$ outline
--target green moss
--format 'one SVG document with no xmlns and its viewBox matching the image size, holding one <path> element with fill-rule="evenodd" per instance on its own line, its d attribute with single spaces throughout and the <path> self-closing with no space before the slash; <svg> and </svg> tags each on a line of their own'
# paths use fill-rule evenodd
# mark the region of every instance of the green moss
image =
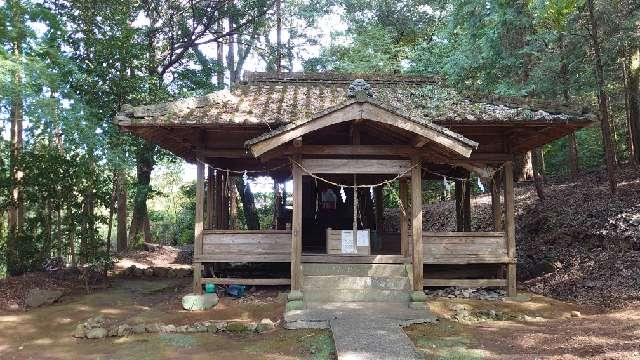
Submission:
<svg viewBox="0 0 640 360">
<path fill-rule="evenodd" d="M 252 330 L 249 328 L 249 324 L 240 322 L 233 322 L 228 324 L 226 329 L 228 332 L 235 333 L 240 333 L 249 332 Z"/>
<path fill-rule="evenodd" d="M 286 305 L 286 311 L 297 310 L 303 310 L 304 308 L 304 303 L 305 302 L 297 300 L 299 301 L 288 301 Z"/>
<path fill-rule="evenodd" d="M 306 345 L 308 351 L 311 355 L 311 358 L 315 360 L 322 360 L 331 359 L 333 354 L 335 353 L 335 347 L 330 333 L 325 331 L 325 332 L 318 333 L 310 337 L 306 336 L 298 339 L 298 341 Z"/>
</svg>

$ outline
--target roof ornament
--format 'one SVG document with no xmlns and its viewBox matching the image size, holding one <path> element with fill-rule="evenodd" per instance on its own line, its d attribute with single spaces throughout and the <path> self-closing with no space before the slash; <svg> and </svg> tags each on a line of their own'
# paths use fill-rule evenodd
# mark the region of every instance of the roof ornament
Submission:
<svg viewBox="0 0 640 360">
<path fill-rule="evenodd" d="M 349 99 L 364 100 L 368 98 L 373 98 L 373 92 L 371 86 L 363 79 L 356 79 L 349 85 L 347 93 L 347 98 Z"/>
</svg>

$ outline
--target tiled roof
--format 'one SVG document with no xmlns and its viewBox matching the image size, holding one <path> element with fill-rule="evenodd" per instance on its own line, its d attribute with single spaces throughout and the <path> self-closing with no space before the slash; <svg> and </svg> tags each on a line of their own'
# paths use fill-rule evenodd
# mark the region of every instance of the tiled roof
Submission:
<svg viewBox="0 0 640 360">
<path fill-rule="evenodd" d="M 439 79 L 430 77 L 387 75 L 341 74 L 326 73 L 314 74 L 295 73 L 291 74 L 246 73 L 244 82 L 231 91 L 218 91 L 205 96 L 188 98 L 166 103 L 133 107 L 126 104 L 114 120 L 117 124 L 127 127 L 159 124 L 166 125 L 248 125 L 273 124 L 278 125 L 302 121 L 328 108 L 338 105 L 346 100 L 346 90 L 351 81 L 362 77 L 371 85 L 376 102 L 392 107 L 412 118 L 423 119 L 442 125 L 458 123 L 476 123 L 523 122 L 554 123 L 583 122 L 593 120 L 594 116 L 584 110 L 554 103 L 523 99 L 489 97 L 463 93 L 441 86 Z"/>
</svg>

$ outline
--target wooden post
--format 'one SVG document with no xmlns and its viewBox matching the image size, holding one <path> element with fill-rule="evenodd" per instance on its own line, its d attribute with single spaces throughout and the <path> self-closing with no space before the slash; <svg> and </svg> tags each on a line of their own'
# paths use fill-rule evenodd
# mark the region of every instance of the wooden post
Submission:
<svg viewBox="0 0 640 360">
<path fill-rule="evenodd" d="M 357 227 L 358 205 L 358 189 L 356 185 L 357 183 L 357 175 L 353 173 L 353 221 L 352 225 L 353 229 L 353 233 L 352 233 L 354 245 L 355 252 L 357 253 Z"/>
<path fill-rule="evenodd" d="M 516 255 L 515 236 L 515 220 L 514 199 L 513 176 L 513 165 L 511 161 L 504 163 L 504 174 L 503 172 L 504 186 L 505 218 L 504 220 L 506 241 L 507 243 L 507 253 L 509 258 L 515 260 Z M 512 262 L 507 265 L 507 281 L 508 285 L 507 294 L 509 296 L 516 296 L 516 264 Z"/>
<path fill-rule="evenodd" d="M 423 212 L 422 201 L 422 170 L 420 157 L 412 159 L 411 182 L 412 221 L 412 241 L 413 247 L 412 251 L 413 277 L 413 291 L 423 291 L 423 250 L 422 227 L 422 216 Z"/>
<path fill-rule="evenodd" d="M 196 198 L 195 210 L 194 243 L 194 259 L 198 259 L 202 255 L 203 249 L 203 236 L 204 190 L 204 162 L 197 160 Z M 202 264 L 198 261 L 194 261 L 193 266 L 194 275 L 193 278 L 193 292 L 196 294 L 202 294 L 201 278 Z"/>
<path fill-rule="evenodd" d="M 383 187 L 379 186 L 374 188 L 375 217 L 376 231 L 378 234 L 382 234 L 384 231 L 384 204 Z"/>
<path fill-rule="evenodd" d="M 494 230 L 498 232 L 503 231 L 502 214 L 500 192 L 499 194 L 500 186 L 499 182 L 500 176 L 499 170 L 493 176 L 491 180 L 491 200 L 493 213 L 494 223 Z"/>
<path fill-rule="evenodd" d="M 207 221 L 206 222 L 206 229 L 213 229 L 215 225 L 214 205 L 215 199 L 215 173 L 214 168 L 208 167 L 208 174 L 206 190 L 206 205 L 207 209 L 206 214 Z"/>
<path fill-rule="evenodd" d="M 291 290 L 302 290 L 302 267 L 301 263 L 302 235 L 302 170 L 294 163 L 292 166 L 293 188 L 293 202 L 292 225 L 292 238 L 291 261 Z M 298 164 L 300 162 L 300 158 L 296 156 L 295 160 Z"/>
<path fill-rule="evenodd" d="M 223 218 L 222 213 L 223 203 L 222 176 L 223 176 L 222 172 L 218 171 L 215 175 L 215 207 L 214 211 L 215 213 L 215 217 L 216 229 L 223 229 Z"/>
<path fill-rule="evenodd" d="M 406 179 L 400 179 L 399 184 L 399 194 L 400 200 L 404 208 L 400 213 L 400 232 L 401 250 L 401 254 L 406 257 L 409 256 L 409 238 L 408 234 L 409 228 L 408 223 L 408 219 L 411 215 L 411 209 L 409 205 L 408 190 L 408 183 Z"/>
<path fill-rule="evenodd" d="M 471 232 L 471 181 L 468 176 L 465 182 L 464 180 L 464 191 L 462 211 L 463 215 L 463 231 L 467 232 Z"/>
<path fill-rule="evenodd" d="M 462 205 L 464 197 L 464 186 L 462 180 L 455 180 L 455 200 L 456 222 L 456 231 L 460 232 L 464 230 L 464 218 L 463 205 Z"/>
</svg>

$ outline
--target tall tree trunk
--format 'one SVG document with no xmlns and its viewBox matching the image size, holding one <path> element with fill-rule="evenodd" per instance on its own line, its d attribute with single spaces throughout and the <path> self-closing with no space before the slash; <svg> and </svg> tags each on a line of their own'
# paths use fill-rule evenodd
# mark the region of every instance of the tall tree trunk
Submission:
<svg viewBox="0 0 640 360">
<path fill-rule="evenodd" d="M 228 19 L 228 25 L 229 29 L 228 30 L 230 34 L 228 41 L 227 58 L 227 67 L 229 71 L 230 77 L 230 89 L 234 88 L 237 82 L 236 76 L 235 55 L 235 47 L 236 35 L 233 34 L 233 30 L 235 26 L 234 22 L 234 18 L 230 16 Z"/>
<path fill-rule="evenodd" d="M 145 142 L 138 150 L 136 157 L 137 175 L 137 183 L 133 207 L 133 211 L 129 233 L 128 243 L 133 245 L 133 242 L 140 232 L 143 232 L 145 239 L 149 238 L 151 234 L 145 233 L 149 230 L 144 221 L 148 218 L 147 200 L 151 190 L 150 180 L 151 178 L 151 173 L 155 164 L 154 161 L 154 145 Z"/>
<path fill-rule="evenodd" d="M 633 159 L 633 163 L 640 164 L 640 48 L 635 48 L 632 53 L 628 62 L 628 69 L 626 90 L 628 97 L 628 116 L 630 143 L 632 144 L 630 158 Z"/>
<path fill-rule="evenodd" d="M 116 250 L 119 252 L 124 251 L 128 248 L 127 235 L 127 190 L 126 177 L 123 169 L 117 169 L 115 174 L 116 178 L 117 215 L 117 225 L 116 246 Z"/>
<path fill-rule="evenodd" d="M 216 79 L 217 85 L 219 89 L 224 89 L 224 44 L 221 39 L 216 42 L 216 57 L 218 66 L 218 70 L 216 74 Z M 217 21 L 217 33 L 223 33 L 223 27 L 222 20 Z"/>
<path fill-rule="evenodd" d="M 566 45 L 563 31 L 559 33 L 559 41 L 561 53 L 561 62 L 559 68 L 560 77 L 562 85 L 562 96 L 564 103 L 569 104 L 570 102 L 570 83 L 569 72 L 566 57 Z M 574 178 L 579 174 L 578 149 L 576 136 L 575 132 L 573 132 L 567 136 L 568 141 L 567 152 L 567 160 L 568 158 L 570 176 Z"/>
<path fill-rule="evenodd" d="M 613 143 L 609 118 L 608 103 L 608 99 L 605 87 L 604 72 L 601 58 L 599 37 L 598 33 L 599 27 L 595 15 L 594 4 L 594 0 L 587 0 L 587 5 L 590 25 L 591 29 L 590 34 L 592 42 L 592 47 L 594 54 L 594 64 L 596 76 L 596 82 L 598 97 L 601 129 L 604 147 L 606 165 L 607 169 L 610 191 L 615 194 L 617 189 L 615 161 L 615 149 Z"/>
<path fill-rule="evenodd" d="M 544 191 L 543 186 L 543 160 L 541 148 L 537 148 L 532 151 L 533 174 L 534 180 L 534 184 L 538 198 L 542 201 L 546 200 L 545 199 Z"/>
<path fill-rule="evenodd" d="M 281 4 L 282 0 L 276 0 L 276 59 L 276 73 L 280 73 L 282 69 L 282 41 L 281 37 L 282 27 L 282 17 Z"/>
<path fill-rule="evenodd" d="M 238 218 L 238 192 L 236 188 L 237 178 L 230 177 L 228 181 L 228 186 L 229 190 L 228 191 L 230 195 L 229 202 L 229 224 L 231 230 L 239 229 Z"/>
<path fill-rule="evenodd" d="M 238 177 L 235 182 L 236 187 L 241 199 L 243 206 L 243 211 L 245 218 L 248 231 L 249 230 L 259 230 L 260 226 L 259 219 L 256 206 L 255 205 L 255 200 L 250 188 L 249 184 L 244 181 L 243 177 Z"/>
<path fill-rule="evenodd" d="M 19 257 L 17 246 L 19 237 L 22 231 L 22 225 L 24 221 L 24 211 L 23 196 L 21 188 L 21 184 L 23 175 L 20 165 L 20 158 L 23 146 L 23 105 L 22 80 L 21 65 L 13 72 L 12 87 L 12 91 L 10 105 L 10 121 L 11 125 L 10 134 L 10 161 L 9 165 L 10 177 L 10 196 L 8 210 L 8 235 L 6 247 L 6 256 L 7 270 L 8 274 L 13 275 L 17 274 L 20 270 Z M 15 61 L 21 64 L 22 54 L 23 35 L 16 35 L 12 43 L 12 50 Z M 21 20 L 21 5 L 13 1 L 11 6 L 12 14 L 12 21 L 17 27 Z"/>
<path fill-rule="evenodd" d="M 281 210 L 282 200 L 282 196 L 280 191 L 280 187 L 277 179 L 273 178 L 274 185 L 273 188 L 274 197 L 273 212 L 272 225 L 272 229 L 277 230 L 279 229 L 279 217 Z"/>
</svg>

